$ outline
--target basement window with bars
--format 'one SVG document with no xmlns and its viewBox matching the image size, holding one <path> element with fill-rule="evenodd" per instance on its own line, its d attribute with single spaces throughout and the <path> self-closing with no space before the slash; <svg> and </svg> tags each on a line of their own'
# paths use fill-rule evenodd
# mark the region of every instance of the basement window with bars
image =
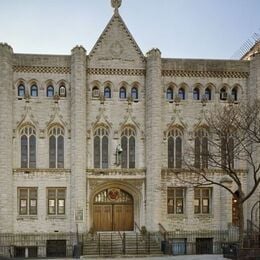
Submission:
<svg viewBox="0 0 260 260">
<path fill-rule="evenodd" d="M 185 192 L 185 188 L 176 188 L 168 187 L 167 192 L 167 213 L 170 214 L 183 214 L 184 212 L 184 208 Z"/>
<path fill-rule="evenodd" d="M 65 206 L 66 192 L 66 188 L 49 188 L 47 189 L 48 205 L 48 215 L 65 215 Z"/>
<path fill-rule="evenodd" d="M 37 188 L 33 187 L 29 188 L 18 188 L 18 192 L 19 210 L 19 215 L 37 215 Z"/>
</svg>

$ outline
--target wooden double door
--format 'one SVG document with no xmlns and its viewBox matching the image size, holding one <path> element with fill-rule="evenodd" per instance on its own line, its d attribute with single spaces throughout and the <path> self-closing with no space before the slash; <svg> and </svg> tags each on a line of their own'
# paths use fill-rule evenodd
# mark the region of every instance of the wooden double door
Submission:
<svg viewBox="0 0 260 260">
<path fill-rule="evenodd" d="M 94 226 L 95 230 L 100 231 L 132 231 L 134 226 L 134 223 L 133 204 L 94 204 L 94 211 L 93 218 Z"/>
</svg>

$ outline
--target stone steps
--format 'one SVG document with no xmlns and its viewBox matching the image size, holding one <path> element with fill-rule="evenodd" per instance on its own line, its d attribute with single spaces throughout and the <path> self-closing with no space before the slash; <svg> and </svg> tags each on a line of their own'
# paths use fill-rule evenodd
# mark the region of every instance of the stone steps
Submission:
<svg viewBox="0 0 260 260">
<path fill-rule="evenodd" d="M 93 255 L 91 256 L 98 255 L 106 256 L 119 255 L 150 255 L 148 254 L 157 255 L 162 255 L 160 248 L 160 241 L 158 241 L 153 237 L 143 236 L 134 232 L 129 232 L 125 233 L 125 248 L 124 246 L 123 237 L 123 233 L 121 233 L 121 237 L 118 232 L 104 232 L 91 236 L 89 235 L 84 238 L 83 251 L 83 255 Z"/>
</svg>

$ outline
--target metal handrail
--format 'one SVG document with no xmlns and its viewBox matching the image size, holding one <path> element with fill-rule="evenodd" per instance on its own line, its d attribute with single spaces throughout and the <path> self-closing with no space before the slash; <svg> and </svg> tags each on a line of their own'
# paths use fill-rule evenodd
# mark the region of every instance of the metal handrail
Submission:
<svg viewBox="0 0 260 260">
<path fill-rule="evenodd" d="M 167 231 L 161 223 L 157 224 L 159 225 L 159 231 L 164 238 L 165 241 L 167 238 L 168 232 Z"/>
<path fill-rule="evenodd" d="M 119 235 L 121 239 L 122 241 L 123 239 L 123 237 L 120 231 L 118 231 Z"/>
<path fill-rule="evenodd" d="M 136 227 L 141 234 L 141 229 L 140 228 L 136 222 L 134 222 L 135 228 L 136 231 Z"/>
</svg>

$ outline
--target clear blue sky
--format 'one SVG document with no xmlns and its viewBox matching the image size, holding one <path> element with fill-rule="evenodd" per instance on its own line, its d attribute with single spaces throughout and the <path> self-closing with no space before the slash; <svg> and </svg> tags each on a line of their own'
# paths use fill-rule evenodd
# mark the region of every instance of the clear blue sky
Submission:
<svg viewBox="0 0 260 260">
<path fill-rule="evenodd" d="M 174 58 L 204 58 L 229 59 L 254 32 L 260 33 L 260 0 L 122 0 L 122 5 L 120 9 L 120 13 L 128 27 L 144 54 L 151 48 L 156 47 L 160 49 L 163 57 Z M 65 54 L 70 54 L 70 50 L 77 44 L 83 45 L 89 53 L 106 25 L 113 14 L 113 10 L 110 4 L 110 0 L 0 0 L 0 42 L 6 42 L 10 44 L 16 53 Z"/>
</svg>

